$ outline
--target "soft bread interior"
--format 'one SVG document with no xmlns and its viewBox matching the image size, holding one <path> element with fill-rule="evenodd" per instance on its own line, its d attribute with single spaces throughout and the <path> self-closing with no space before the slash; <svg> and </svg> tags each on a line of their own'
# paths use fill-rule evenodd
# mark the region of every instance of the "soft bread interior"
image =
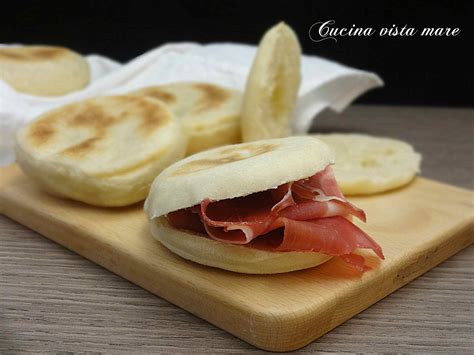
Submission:
<svg viewBox="0 0 474 355">
<path fill-rule="evenodd" d="M 151 232 L 153 236 L 167 248 L 176 254 L 188 260 L 201 264 L 240 273 L 257 274 L 270 274 L 281 273 L 310 268 L 321 264 L 331 259 L 331 256 L 315 252 L 274 252 L 259 250 L 243 246 L 224 243 L 212 240 L 206 236 L 197 233 L 175 229 L 171 227 L 165 217 L 160 217 L 151 221 Z"/>
<path fill-rule="evenodd" d="M 154 181 L 148 197 L 145 203 L 145 209 L 150 219 L 156 217 L 164 215 L 170 212 L 196 205 L 205 199 L 220 200 L 248 195 L 257 192 L 267 190 L 288 182 L 307 178 L 322 170 L 329 164 L 334 162 L 333 152 L 322 142 L 312 137 L 299 136 L 276 139 L 272 139 L 221 147 L 198 153 L 173 164 L 162 172 Z"/>
</svg>

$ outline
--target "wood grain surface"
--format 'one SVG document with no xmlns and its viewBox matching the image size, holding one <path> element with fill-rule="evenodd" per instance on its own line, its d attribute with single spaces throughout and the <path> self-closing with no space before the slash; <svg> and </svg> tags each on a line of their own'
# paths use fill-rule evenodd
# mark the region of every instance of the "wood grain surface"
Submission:
<svg viewBox="0 0 474 355">
<path fill-rule="evenodd" d="M 375 269 L 361 276 L 336 257 L 317 268 L 276 275 L 245 275 L 199 265 L 176 256 L 151 237 L 147 220 L 141 204 L 120 208 L 101 208 L 70 200 L 61 199 L 45 193 L 24 174 L 16 164 L 0 169 L 0 212 L 18 222 L 153 293 L 260 348 L 275 351 L 285 351 L 298 349 L 309 343 L 474 242 L 474 192 L 420 177 L 404 188 L 387 193 L 350 199 L 367 213 L 369 220 L 366 224 L 355 221 L 370 235 L 374 236 L 383 249 L 386 258 L 382 263 L 368 251 L 358 251 L 367 256 L 367 263 Z"/>
<path fill-rule="evenodd" d="M 41 351 L 183 351 L 240 352 L 254 348 L 156 297 L 2 217 L 0 222 L 0 351 L 36 350 Z M 372 307 L 304 349 L 308 351 L 366 352 L 383 351 L 426 351 L 473 352 L 473 306 L 473 251 L 471 247 Z M 437 110 L 431 109 L 355 107 L 340 117 L 325 116 L 319 123 L 319 130 L 357 131 L 399 137 L 412 142 L 425 156 L 424 175 L 471 188 L 473 183 L 472 110 Z"/>
</svg>

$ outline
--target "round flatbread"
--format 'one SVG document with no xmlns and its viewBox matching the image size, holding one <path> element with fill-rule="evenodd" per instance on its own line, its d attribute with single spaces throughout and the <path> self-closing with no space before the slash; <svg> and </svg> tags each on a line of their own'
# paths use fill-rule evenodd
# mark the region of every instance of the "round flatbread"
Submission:
<svg viewBox="0 0 474 355">
<path fill-rule="evenodd" d="M 188 83 L 182 82 L 144 88 L 131 93 L 160 100 L 165 103 L 174 114 L 180 119 L 188 137 L 188 144 L 187 155 L 218 146 L 237 143 L 241 142 L 240 117 L 242 94 L 236 91 L 212 84 L 204 83 Z"/>
<path fill-rule="evenodd" d="M 280 23 L 265 33 L 260 43 L 248 77 L 242 107 L 242 138 L 244 142 L 288 136 L 291 132 L 291 121 L 297 98 L 301 77 L 300 71 L 301 61 L 301 49 L 296 35 L 290 27 L 283 23 Z"/>
<path fill-rule="evenodd" d="M 420 170 L 421 155 L 415 151 L 411 145 L 405 142 L 390 138 L 376 137 L 360 134 L 338 134 L 318 134 L 312 135 L 325 143 L 334 150 L 336 157 L 336 162 L 334 170 L 337 181 L 343 193 L 349 195 L 358 195 L 379 193 L 400 187 L 410 182 Z"/>
<path fill-rule="evenodd" d="M 154 181 L 148 197 L 145 203 L 145 208 L 149 217 L 153 218 L 161 216 L 173 211 L 193 206 L 206 199 L 219 200 L 243 196 L 273 188 L 285 183 L 309 177 L 322 170 L 334 161 L 333 153 L 326 144 L 314 138 L 300 136 L 265 140 L 215 148 L 186 158 L 172 165 L 163 171 Z"/>
<path fill-rule="evenodd" d="M 16 157 L 22 169 L 43 187 L 54 194 L 100 206 L 121 206 L 131 204 L 144 199 L 154 178 L 167 166 L 183 157 L 186 147 L 186 137 L 179 122 L 163 104 L 155 100 L 131 95 L 100 97 L 71 104 L 46 113 L 20 130 L 17 136 Z"/>
<path fill-rule="evenodd" d="M 90 80 L 90 71 L 88 63 L 81 55 L 66 48 L 46 46 L 9 46 L 0 48 L 0 79 L 6 82 L 16 90 L 23 93 L 40 96 L 58 96 L 67 94 L 74 91 L 80 90 L 87 86 Z"/>
</svg>

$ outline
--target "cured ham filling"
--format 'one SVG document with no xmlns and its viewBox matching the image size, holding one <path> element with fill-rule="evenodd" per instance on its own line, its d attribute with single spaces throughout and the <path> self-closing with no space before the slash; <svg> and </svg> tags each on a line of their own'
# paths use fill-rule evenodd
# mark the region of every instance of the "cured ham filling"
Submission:
<svg viewBox="0 0 474 355">
<path fill-rule="evenodd" d="M 382 249 L 373 239 L 351 222 L 352 216 L 366 222 L 365 212 L 345 200 L 337 184 L 330 165 L 325 170 L 305 179 L 280 185 L 276 188 L 241 197 L 218 201 L 204 200 L 198 205 L 166 214 L 168 221 L 175 228 L 207 234 L 210 238 L 226 243 L 236 244 L 269 251 L 288 252 L 292 251 L 317 252 L 339 257 L 359 270 L 364 271 L 371 268 L 366 266 L 364 257 L 353 253 L 356 248 L 371 249 L 379 258 L 384 259 Z"/>
</svg>

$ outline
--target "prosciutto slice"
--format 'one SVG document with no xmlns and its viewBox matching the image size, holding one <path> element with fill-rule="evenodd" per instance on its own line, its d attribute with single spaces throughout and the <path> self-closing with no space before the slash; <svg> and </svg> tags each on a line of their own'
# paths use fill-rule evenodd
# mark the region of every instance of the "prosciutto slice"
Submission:
<svg viewBox="0 0 474 355">
<path fill-rule="evenodd" d="M 337 184 L 330 165 L 324 170 L 309 178 L 284 184 L 272 189 L 237 198 L 218 201 L 204 200 L 200 205 L 170 213 L 166 216 L 173 227 L 207 234 L 211 238 L 222 242 L 243 245 L 264 250 L 284 252 L 294 251 L 317 252 L 339 257 L 362 272 L 368 269 L 362 256 L 353 253 L 356 248 L 371 249 L 379 258 L 384 259 L 382 249 L 373 239 L 351 222 L 352 215 L 365 222 L 366 218 L 365 213 L 345 199 Z"/>
</svg>

